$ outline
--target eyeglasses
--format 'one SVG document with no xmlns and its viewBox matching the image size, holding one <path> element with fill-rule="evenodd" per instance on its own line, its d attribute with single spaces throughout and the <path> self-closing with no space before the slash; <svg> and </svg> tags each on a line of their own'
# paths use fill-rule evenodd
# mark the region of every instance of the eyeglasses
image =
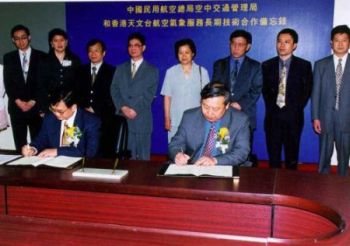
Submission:
<svg viewBox="0 0 350 246">
<path fill-rule="evenodd" d="M 144 45 L 140 44 L 130 44 L 129 43 L 128 48 L 134 48 L 132 47 L 139 48 L 143 46 Z"/>
<path fill-rule="evenodd" d="M 66 108 L 65 110 L 60 110 L 54 109 L 54 108 L 50 106 L 49 109 L 52 113 L 60 115 L 62 115 L 70 108 Z"/>
<path fill-rule="evenodd" d="M 13 40 L 16 42 L 22 40 L 27 40 L 28 38 L 28 36 L 23 36 L 19 37 L 13 37 Z"/>
</svg>

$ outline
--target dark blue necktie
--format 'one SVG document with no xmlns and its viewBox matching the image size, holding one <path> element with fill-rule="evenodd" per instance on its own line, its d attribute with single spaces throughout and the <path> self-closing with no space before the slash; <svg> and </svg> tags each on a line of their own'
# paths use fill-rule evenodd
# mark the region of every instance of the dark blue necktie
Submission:
<svg viewBox="0 0 350 246">
<path fill-rule="evenodd" d="M 230 75 L 230 87 L 231 97 L 232 95 L 234 90 L 234 86 L 237 79 L 238 73 L 238 68 L 239 62 L 238 60 L 234 60 L 234 65 Z"/>
</svg>

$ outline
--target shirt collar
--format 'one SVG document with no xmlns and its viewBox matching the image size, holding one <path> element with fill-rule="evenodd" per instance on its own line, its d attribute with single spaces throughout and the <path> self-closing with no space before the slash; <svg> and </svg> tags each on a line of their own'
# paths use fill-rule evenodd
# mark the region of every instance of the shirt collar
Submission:
<svg viewBox="0 0 350 246">
<path fill-rule="evenodd" d="M 27 58 L 29 58 L 31 54 L 32 49 L 31 49 L 30 45 L 26 51 L 18 50 L 21 58 L 23 57 L 24 53 L 25 53 Z"/>
<path fill-rule="evenodd" d="M 102 60 L 100 63 L 94 64 L 90 63 L 91 74 L 93 72 L 92 69 L 94 67 L 96 67 L 96 72 L 97 74 L 103 62 Z"/>
<path fill-rule="evenodd" d="M 66 122 L 69 127 L 71 127 L 75 124 L 74 123 L 78 109 L 72 114 L 72 116 L 66 120 L 62 120 L 62 124 L 64 124 Z"/>
</svg>

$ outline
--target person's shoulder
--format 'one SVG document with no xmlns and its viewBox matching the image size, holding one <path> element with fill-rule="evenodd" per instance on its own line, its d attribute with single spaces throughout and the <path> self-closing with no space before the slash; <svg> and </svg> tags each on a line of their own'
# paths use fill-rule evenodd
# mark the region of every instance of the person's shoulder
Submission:
<svg viewBox="0 0 350 246">
<path fill-rule="evenodd" d="M 303 65 L 311 65 L 311 62 L 303 58 L 295 56 L 292 57 L 292 58 L 295 62 L 300 64 Z"/>
<path fill-rule="evenodd" d="M 195 107 L 197 108 L 193 108 L 185 110 L 183 114 L 184 117 L 192 117 L 190 116 L 194 117 L 192 116 L 196 117 L 201 114 L 201 107 Z"/>
<path fill-rule="evenodd" d="M 104 69 L 112 71 L 113 70 L 114 71 L 115 70 L 115 66 L 112 65 L 108 63 L 104 62 L 103 62 L 101 66 L 101 68 L 105 68 Z"/>
<path fill-rule="evenodd" d="M 249 119 L 248 115 L 247 114 L 243 112 L 238 110 L 231 107 L 228 110 L 228 112 L 231 116 L 233 119 L 238 119 L 244 121 L 248 121 Z"/>
<path fill-rule="evenodd" d="M 262 66 L 265 67 L 266 66 L 270 66 L 270 65 L 275 63 L 277 59 L 278 62 L 278 56 L 274 56 L 276 57 L 273 57 L 262 62 Z"/>
<path fill-rule="evenodd" d="M 93 113 L 90 112 L 82 108 L 78 108 L 78 113 L 80 113 L 81 114 L 83 118 L 86 123 L 92 123 L 96 124 L 97 122 L 99 125 L 100 121 L 100 118 Z"/>
<path fill-rule="evenodd" d="M 246 56 L 245 59 L 251 66 L 260 66 L 260 62 L 256 60 L 251 58 L 252 57 Z"/>
<path fill-rule="evenodd" d="M 329 55 L 331 56 L 327 56 L 316 61 L 315 64 L 316 65 L 318 65 L 330 62 L 331 61 L 333 61 L 333 55 Z"/>
<path fill-rule="evenodd" d="M 127 69 L 125 68 L 130 69 L 131 69 L 131 64 L 130 60 L 128 60 L 126 61 L 121 63 L 117 65 L 116 66 L 115 68 L 118 72 L 118 70 Z"/>
<path fill-rule="evenodd" d="M 8 51 L 10 52 L 5 53 L 3 57 L 4 57 L 4 61 L 6 59 L 9 59 L 16 56 L 17 54 L 18 56 L 18 50 L 11 50 L 13 51 Z"/>
<path fill-rule="evenodd" d="M 146 60 L 143 60 L 143 62 L 146 68 L 150 70 L 153 70 L 158 72 L 158 68 L 157 67 Z"/>
<path fill-rule="evenodd" d="M 46 57 L 47 55 L 48 54 L 40 50 L 33 48 L 32 49 L 32 53 L 40 57 Z"/>
<path fill-rule="evenodd" d="M 202 73 L 203 72 L 208 72 L 206 68 L 203 66 L 194 62 L 193 63 L 193 67 L 194 65 L 196 69 L 200 69 Z"/>
<path fill-rule="evenodd" d="M 217 59 L 214 63 L 214 65 L 219 65 L 220 64 L 227 63 L 229 61 L 230 57 L 231 56 L 227 56 L 222 58 Z"/>
</svg>

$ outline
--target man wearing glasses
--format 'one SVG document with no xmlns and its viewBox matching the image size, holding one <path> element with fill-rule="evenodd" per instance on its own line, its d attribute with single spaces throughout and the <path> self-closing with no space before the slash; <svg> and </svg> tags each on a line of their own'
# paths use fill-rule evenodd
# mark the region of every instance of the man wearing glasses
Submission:
<svg viewBox="0 0 350 246">
<path fill-rule="evenodd" d="M 158 69 L 143 59 L 143 53 L 146 48 L 145 37 L 139 33 L 132 33 L 128 38 L 128 52 L 131 59 L 128 61 L 116 67 L 116 70 L 112 81 L 111 90 L 112 98 L 116 109 L 116 113 L 126 117 L 128 125 L 128 148 L 131 152 L 131 158 L 141 160 L 150 160 L 151 136 L 153 126 L 152 119 L 151 104 L 156 93 L 159 77 L 159 73 Z"/>
<path fill-rule="evenodd" d="M 32 139 L 37 135 L 40 129 L 42 120 L 38 113 L 37 98 L 36 98 L 38 87 L 36 75 L 38 71 L 38 65 L 45 56 L 43 52 L 32 48 L 30 45 L 31 38 L 29 29 L 25 26 L 21 25 L 15 25 L 11 31 L 11 37 L 16 49 L 4 55 L 4 78 L 5 88 L 9 98 L 8 106 L 8 110 L 11 117 L 11 123 L 14 140 L 17 151 L 20 151 L 22 146 L 27 143 L 27 128 L 29 127 L 30 135 Z"/>
<path fill-rule="evenodd" d="M 22 154 L 25 156 L 30 156 L 38 154 L 39 157 L 53 157 L 61 155 L 68 156 L 80 157 L 84 156 L 89 157 L 94 157 L 97 153 L 99 141 L 100 121 L 97 116 L 77 106 L 77 101 L 76 97 L 72 91 L 62 89 L 52 93 L 50 97 L 50 113 L 46 114 L 43 121 L 43 124 L 38 136 L 28 145 L 24 145 L 22 148 Z"/>
</svg>

